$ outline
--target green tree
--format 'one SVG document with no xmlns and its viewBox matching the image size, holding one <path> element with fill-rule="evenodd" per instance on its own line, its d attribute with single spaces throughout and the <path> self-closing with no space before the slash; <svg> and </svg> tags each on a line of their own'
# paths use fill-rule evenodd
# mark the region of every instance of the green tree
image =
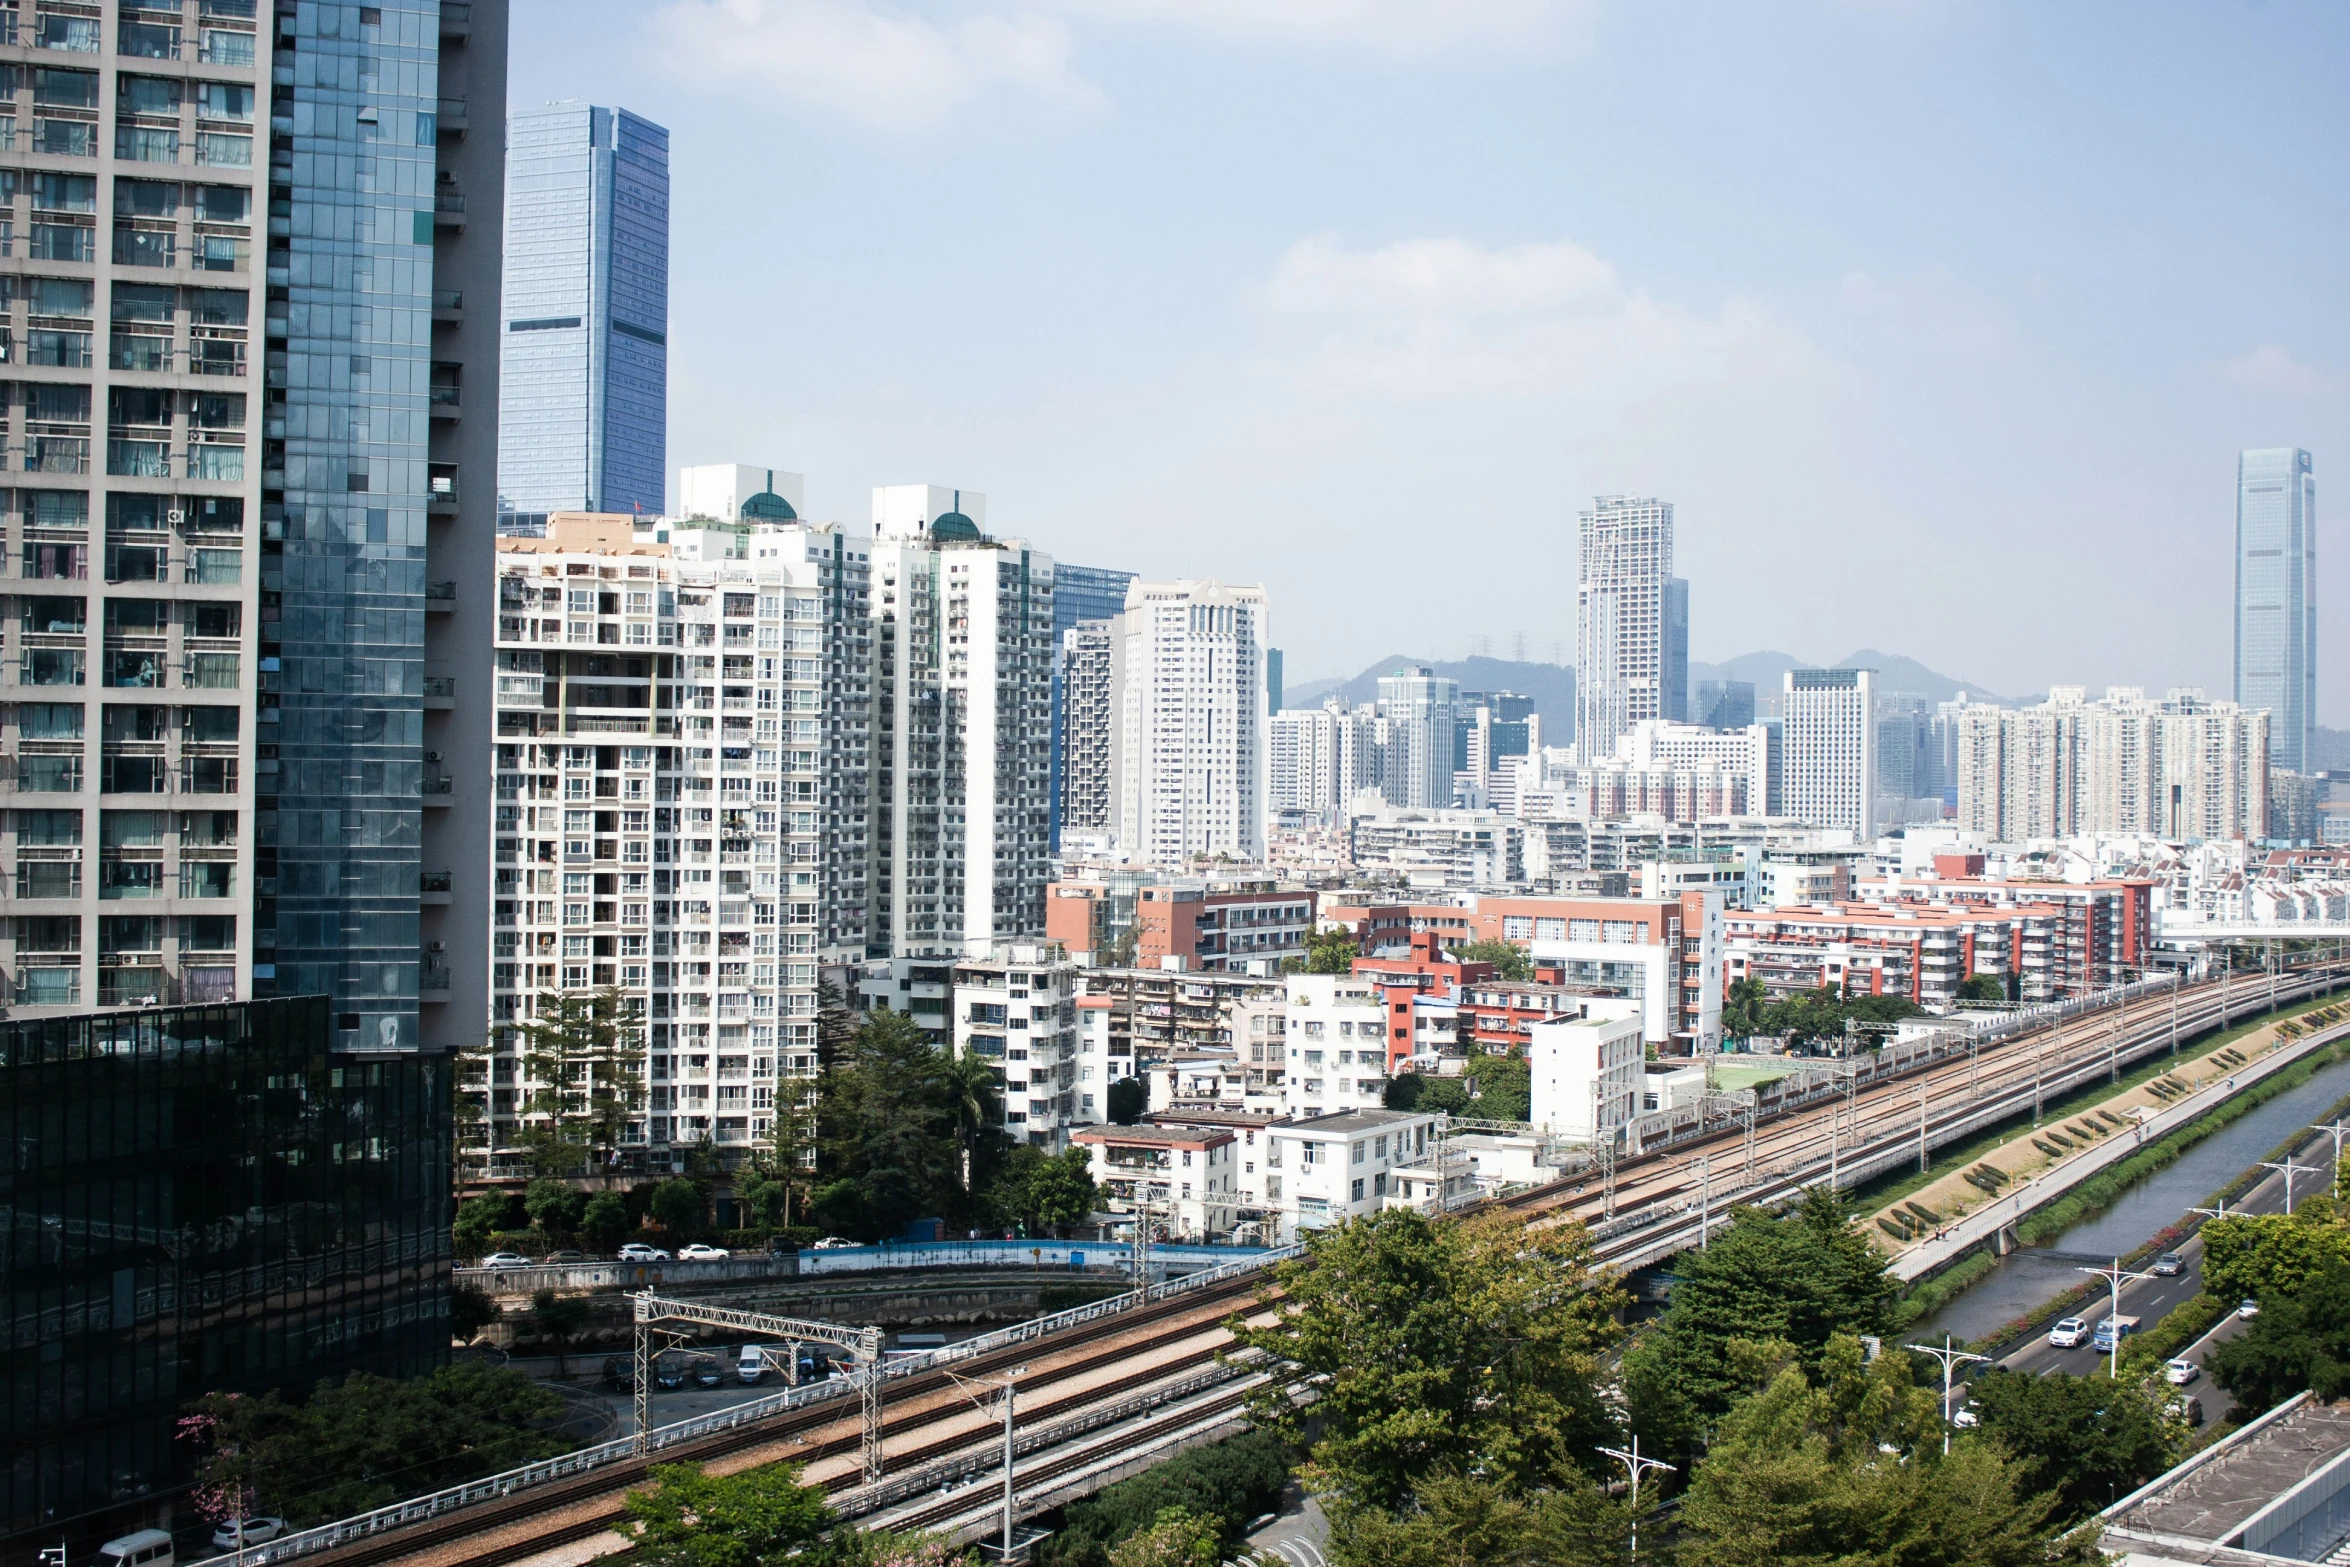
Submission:
<svg viewBox="0 0 2350 1567">
<path fill-rule="evenodd" d="M 1237 1540 L 1246 1523 L 1272 1508 L 1289 1481 L 1289 1450 L 1277 1433 L 1254 1429 L 1227 1440 L 1176 1455 L 1065 1509 L 1063 1527 L 1047 1538 L 1040 1548 L 1046 1567 L 1106 1567 L 1111 1546 L 1153 1523 L 1164 1508 L 1181 1507 L 1194 1516 L 1216 1519 L 1227 1542 Z"/>
<path fill-rule="evenodd" d="M 1988 973 L 1977 973 L 1967 977 L 1958 988 L 1957 997 L 1958 1001 L 1996 1004 L 2003 1003 L 2009 999 L 2007 983 L 2002 976 Z"/>
<path fill-rule="evenodd" d="M 990 1205 L 1001 1219 L 1017 1223 L 1030 1236 L 1056 1231 L 1059 1226 L 1077 1223 L 1093 1212 L 1098 1196 L 1087 1149 L 1076 1145 L 1052 1157 L 1033 1147 L 1021 1146 L 1011 1150 L 989 1191 Z"/>
<path fill-rule="evenodd" d="M 1598 1355 L 1618 1334 L 1613 1314 L 1624 1298 L 1616 1282 L 1595 1266 L 1587 1233 L 1573 1222 L 1530 1231 L 1515 1216 L 1495 1214 L 1438 1224 L 1412 1210 L 1395 1209 L 1313 1234 L 1307 1255 L 1279 1266 L 1276 1321 L 1260 1327 L 1233 1320 L 1235 1339 L 1289 1367 L 1252 1405 L 1255 1422 L 1309 1452 L 1312 1481 L 1339 1506 L 1403 1507 L 1417 1479 L 1448 1468 L 1519 1487 L 1597 1459 L 1593 1448 L 1615 1432 L 1596 1387 Z M 1308 1385 L 1314 1393 L 1310 1404 L 1290 1396 Z"/>
<path fill-rule="evenodd" d="M 674 1235 L 700 1228 L 707 1218 L 707 1202 L 701 1187 L 688 1177 L 674 1176 L 660 1182 L 653 1190 L 648 1206 L 652 1217 L 667 1231 Z"/>
<path fill-rule="evenodd" d="M 2350 1396 L 2350 1264 L 2336 1257 L 2316 1276 L 2261 1296 L 2261 1310 L 2245 1334 L 2221 1343 L 2210 1359 L 2214 1380 L 2232 1394 L 2246 1412 L 2263 1412 L 2305 1388 L 2326 1401 Z"/>
<path fill-rule="evenodd" d="M 554 1178 L 540 1177 L 530 1183 L 523 1197 L 524 1208 L 532 1221 L 549 1240 L 558 1235 L 569 1235 L 577 1229 L 585 1206 L 585 1197 L 578 1189 Z"/>
<path fill-rule="evenodd" d="M 451 1305 L 451 1328 L 453 1340 L 460 1343 L 471 1343 L 483 1329 L 495 1323 L 502 1315 L 497 1302 L 487 1291 L 471 1283 L 459 1282 L 452 1288 Z"/>
<path fill-rule="evenodd" d="M 1315 974 L 1349 974 L 1359 951 L 1356 940 L 1344 930 L 1326 930 L 1309 933 L 1306 955 L 1302 963 L 1302 971 Z"/>
<path fill-rule="evenodd" d="M 1821 1352 L 1817 1384 L 1790 1361 L 1757 1393 L 1735 1404 L 1718 1425 L 1682 1499 L 1678 1520 L 1681 1567 L 1897 1567 L 1918 1562 L 1950 1567 L 2015 1567 L 2091 1563 L 2101 1560 L 2090 1540 L 2059 1536 L 2052 1518 L 2054 1496 L 2023 1496 L 2014 1470 L 1991 1444 L 1966 1438 L 1944 1458 L 1936 1394 L 1911 1384 L 1909 1357 L 1893 1353 L 1864 1366 L 1858 1341 L 1840 1336 Z"/>
<path fill-rule="evenodd" d="M 253 1496 L 255 1508 L 301 1526 L 354 1514 L 567 1451 L 575 1445 L 551 1428 L 565 1413 L 562 1398 L 516 1371 L 465 1361 L 404 1382 L 363 1373 L 320 1382 L 306 1403 L 288 1403 L 274 1390 L 257 1396 L 215 1392 L 195 1402 L 181 1430 L 207 1448 L 196 1464 L 200 1488 Z"/>
<path fill-rule="evenodd" d="M 1496 936 L 1452 948 L 1451 955 L 1456 961 L 1492 964 L 1496 978 L 1506 981 L 1531 981 L 1534 973 L 1532 961 L 1526 950 L 1516 943 Z"/>
<path fill-rule="evenodd" d="M 740 1208 L 742 1227 L 772 1231 L 784 1223 L 790 1187 L 765 1158 L 754 1155 L 734 1177 L 734 1196 Z"/>
<path fill-rule="evenodd" d="M 603 1191 L 589 1198 L 581 1215 L 579 1228 L 583 1236 L 600 1252 L 611 1253 L 638 1224 L 624 1196 L 615 1191 Z"/>
<path fill-rule="evenodd" d="M 1722 1025 L 1726 1036 L 1743 1039 L 1763 1031 L 1762 1021 L 1769 1002 L 1767 989 L 1761 980 L 1749 977 L 1735 981 L 1728 988 L 1722 1011 Z"/>
<path fill-rule="evenodd" d="M 452 1230 L 454 1248 L 460 1259 L 474 1261 L 492 1249 L 495 1235 L 507 1224 L 510 1204 L 505 1194 L 485 1194 L 466 1199 L 460 1204 Z"/>
<path fill-rule="evenodd" d="M 2140 1379 L 2079 1378 L 2060 1372 L 2036 1375 L 1995 1368 L 1975 1384 L 1974 1398 L 1983 1431 L 2016 1462 L 2020 1487 L 2028 1494 L 2053 1493 L 2058 1499 L 2057 1516 L 2070 1520 L 2101 1509 L 2170 1466 L 2177 1447 L 2162 1410 L 2163 1400 Z"/>
<path fill-rule="evenodd" d="M 867 1240 L 898 1233 L 915 1218 L 967 1210 L 961 1180 L 963 1143 L 948 1084 L 951 1062 L 907 1015 L 884 1007 L 862 1015 L 840 1058 L 825 1072 L 819 1108 L 823 1179 L 812 1208 L 844 1234 Z"/>
<path fill-rule="evenodd" d="M 1179 1506 L 1162 1510 L 1151 1525 L 1122 1541 L 1110 1554 L 1110 1567 L 1218 1567 L 1223 1560 L 1222 1533 L 1215 1519 L 1196 1516 Z"/>
<path fill-rule="evenodd" d="M 709 1476 L 696 1466 L 668 1464 L 651 1467 L 652 1487 L 630 1491 L 623 1501 L 629 1518 L 613 1527 L 635 1540 L 634 1558 L 646 1567 L 756 1567 L 787 1560 L 815 1565 L 857 1560 L 854 1542 L 832 1542 L 826 1537 L 834 1522 L 822 1487 L 800 1485 L 798 1466 L 777 1463 L 724 1476 Z"/>
<path fill-rule="evenodd" d="M 1149 1095 L 1147 1086 L 1141 1078 L 1130 1076 L 1115 1080 L 1109 1084 L 1107 1092 L 1107 1111 L 1112 1122 L 1121 1125 L 1134 1125 L 1147 1112 Z"/>
<path fill-rule="evenodd" d="M 952 1120 L 960 1157 L 960 1186 L 964 1193 L 973 1192 L 974 1161 L 1002 1140 L 1001 1073 L 978 1055 L 947 1055 L 939 1070 L 939 1089 Z"/>
<path fill-rule="evenodd" d="M 616 1162 L 626 1124 L 644 1108 L 640 1070 L 643 1027 L 638 1003 L 612 987 L 589 992 L 571 991 L 541 993 L 533 1017 L 520 1026 L 523 1074 L 531 1086 L 523 1109 L 530 1123 L 514 1138 L 540 1176 L 572 1176 L 604 1169 Z"/>
<path fill-rule="evenodd" d="M 2330 1205 L 2315 1208 L 2305 1203 L 2289 1218 L 2281 1214 L 2234 1216 L 2209 1221 L 2200 1232 L 2205 1248 L 2205 1289 L 2229 1302 L 2248 1298 L 2263 1301 L 2297 1291 L 2303 1284 L 2324 1274 L 2329 1267 L 2350 1257 L 2350 1227 L 2336 1221 Z"/>
<path fill-rule="evenodd" d="M 1377 1508 L 1352 1509 L 1334 1520 L 1328 1553 L 1334 1567 L 1622 1567 L 1632 1520 L 1628 1499 L 1610 1499 L 1588 1475 L 1566 1474 L 1557 1484 L 1517 1495 L 1490 1480 L 1447 1472 L 1425 1477 L 1415 1485 L 1410 1505 L 1396 1513 Z"/>
<path fill-rule="evenodd" d="M 1636 1425 L 1659 1456 L 1685 1457 L 1705 1428 L 1746 1392 L 1751 1379 L 1737 1364 L 1732 1348 L 1741 1342 L 1782 1341 L 1792 1345 L 1805 1371 L 1816 1374 L 1829 1341 L 1836 1335 L 1887 1335 L 1897 1286 L 1886 1270 L 1888 1261 L 1853 1227 L 1841 1198 L 1816 1187 L 1797 1208 L 1782 1215 L 1751 1207 L 1735 1210 L 1704 1251 L 1683 1252 L 1673 1264 L 1675 1279 L 1669 1309 L 1625 1356 L 1624 1377 Z"/>
<path fill-rule="evenodd" d="M 532 1294 L 531 1323 L 538 1336 L 554 1343 L 558 1360 L 557 1379 L 568 1377 L 567 1354 L 569 1344 L 586 1325 L 589 1317 L 588 1302 L 581 1297 L 561 1294 L 550 1288 L 541 1288 Z"/>
</svg>

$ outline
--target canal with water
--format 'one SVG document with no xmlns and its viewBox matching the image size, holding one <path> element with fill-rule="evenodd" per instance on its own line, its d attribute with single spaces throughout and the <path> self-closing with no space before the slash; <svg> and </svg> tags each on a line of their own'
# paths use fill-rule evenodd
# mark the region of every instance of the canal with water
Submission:
<svg viewBox="0 0 2350 1567">
<path fill-rule="evenodd" d="M 2317 1122 L 2350 1091 L 2350 1061 L 2325 1065 L 2306 1082 L 2273 1098 L 2188 1150 L 2179 1160 L 2140 1183 L 2108 1209 L 2071 1227 L 2045 1246 L 2024 1248 L 1999 1261 L 1995 1269 L 1916 1329 L 1929 1339 L 1946 1332 L 1961 1338 L 1976 1339 L 2039 1307 L 2079 1281 L 2076 1257 L 2126 1255 L 2167 1226 L 2174 1224 L 2300 1129 Z M 2318 1177 L 2304 1176 L 2295 1191 L 2309 1194 L 2323 1187 Z"/>
</svg>

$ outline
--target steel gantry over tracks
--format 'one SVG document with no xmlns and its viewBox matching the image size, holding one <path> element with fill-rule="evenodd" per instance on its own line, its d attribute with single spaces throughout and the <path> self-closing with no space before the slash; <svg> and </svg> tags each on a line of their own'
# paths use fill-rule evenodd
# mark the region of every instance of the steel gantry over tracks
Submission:
<svg viewBox="0 0 2350 1567">
<path fill-rule="evenodd" d="M 656 1337 L 679 1337 L 656 1326 L 666 1321 L 734 1329 L 784 1340 L 786 1383 L 797 1386 L 800 1344 L 820 1342 L 844 1350 L 858 1361 L 856 1377 L 862 1404 L 862 1468 L 868 1483 L 883 1473 L 881 1330 L 875 1326 L 856 1327 L 783 1317 L 657 1296 L 649 1290 L 634 1294 L 634 1447 L 639 1454 L 650 1452 L 652 1375 Z"/>
</svg>

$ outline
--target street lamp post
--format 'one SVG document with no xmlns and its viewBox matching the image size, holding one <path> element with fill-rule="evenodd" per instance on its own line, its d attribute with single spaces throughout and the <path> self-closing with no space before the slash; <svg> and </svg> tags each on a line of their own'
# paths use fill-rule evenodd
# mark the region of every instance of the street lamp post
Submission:
<svg viewBox="0 0 2350 1567">
<path fill-rule="evenodd" d="M 2109 1310 L 2109 1378 L 2118 1379 L 2118 1353 L 2121 1337 L 2119 1303 L 2119 1292 L 2123 1282 L 2134 1282 L 2149 1275 L 2121 1269 L 2117 1256 L 2109 1269 L 2082 1268 L 2077 1270 L 2107 1279 L 2111 1288 L 2111 1304 Z"/>
<path fill-rule="evenodd" d="M 1677 1466 L 1651 1458 L 1643 1457 L 1639 1452 L 1638 1437 L 1634 1435 L 1629 1451 L 1602 1446 L 1598 1450 L 1624 1464 L 1629 1474 L 1632 1511 L 1630 1543 L 1630 1560 L 1637 1566 L 1637 1531 L 1639 1512 L 1638 1496 L 1642 1477 L 1649 1470 L 1677 1471 Z"/>
<path fill-rule="evenodd" d="M 2288 1217 L 2292 1216 L 2294 1200 L 2293 1179 L 2296 1174 L 2305 1171 L 2314 1171 L 2320 1167 L 2296 1164 L 2289 1151 L 2284 1161 L 2260 1161 L 2260 1167 L 2278 1171 L 2284 1176 L 2285 1213 Z"/>
<path fill-rule="evenodd" d="M 1943 1412 L 1944 1418 L 1943 1453 L 1946 1458 L 1950 1448 L 1951 1396 L 1953 1388 L 1955 1364 L 1962 1362 L 1991 1363 L 1990 1357 L 1955 1350 L 1951 1337 L 1946 1332 L 1945 1345 L 1939 1348 L 1917 1344 L 1906 1345 L 1908 1349 L 1937 1358 L 1943 1367 Z"/>
</svg>

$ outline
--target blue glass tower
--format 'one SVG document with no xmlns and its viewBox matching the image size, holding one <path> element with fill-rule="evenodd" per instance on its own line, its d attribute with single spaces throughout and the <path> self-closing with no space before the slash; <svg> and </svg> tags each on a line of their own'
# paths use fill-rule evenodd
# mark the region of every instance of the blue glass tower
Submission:
<svg viewBox="0 0 2350 1567">
<path fill-rule="evenodd" d="M 1060 849 L 1062 779 L 1066 747 L 1064 701 L 1063 634 L 1081 622 L 1107 620 L 1123 612 L 1127 588 L 1137 574 L 1129 571 L 1058 564 L 1055 569 L 1053 669 L 1051 689 L 1050 816 L 1050 845 L 1056 855 Z"/>
<path fill-rule="evenodd" d="M 558 509 L 661 514 L 665 501 L 669 179 L 667 130 L 627 111 L 568 101 L 513 112 L 508 141 L 498 490 L 500 511 L 527 520 Z M 508 525 L 517 531 L 536 531 L 525 521 Z"/>
<path fill-rule="evenodd" d="M 2270 766 L 2292 772 L 2308 772 L 2316 712 L 2315 500 L 2311 456 L 2305 449 L 2251 449 L 2240 453 L 2236 527 L 2234 634 L 2234 698 L 2240 705 L 2270 712 Z"/>
</svg>

